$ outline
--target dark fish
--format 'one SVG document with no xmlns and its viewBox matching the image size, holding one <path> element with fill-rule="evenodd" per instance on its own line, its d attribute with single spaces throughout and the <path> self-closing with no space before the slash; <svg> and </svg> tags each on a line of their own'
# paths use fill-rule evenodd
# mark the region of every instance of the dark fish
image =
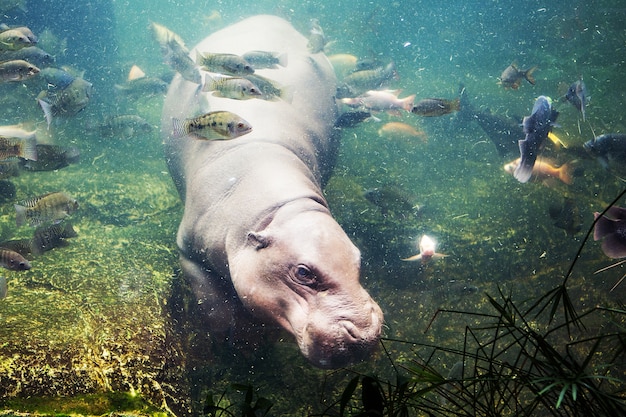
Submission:
<svg viewBox="0 0 626 417">
<path fill-rule="evenodd" d="M 30 138 L 16 138 L 0 136 L 0 161 L 17 157 L 29 160 L 37 160 L 36 145 L 36 140 L 34 137 Z"/>
<path fill-rule="evenodd" d="M 440 116 L 460 110 L 460 100 L 459 98 L 451 100 L 440 98 L 427 98 L 419 101 L 413 105 L 411 112 L 420 116 L 431 117 Z"/>
<path fill-rule="evenodd" d="M 32 78 L 37 75 L 40 71 L 36 66 L 24 60 L 19 59 L 4 62 L 0 62 L 0 82 L 20 82 Z"/>
<path fill-rule="evenodd" d="M 36 144 L 37 157 L 37 161 L 30 160 L 22 162 L 22 167 L 29 171 L 51 171 L 63 168 L 71 164 L 77 163 L 80 158 L 80 151 L 75 147 L 66 147 L 57 145 L 41 144 Z"/>
<path fill-rule="evenodd" d="M 311 19 L 311 27 L 309 35 L 307 47 L 310 53 L 315 54 L 323 51 L 327 43 L 327 39 L 321 26 L 317 19 Z"/>
<path fill-rule="evenodd" d="M 622 258 L 626 257 L 626 208 L 614 206 L 608 209 L 604 215 L 600 217 L 600 213 L 596 212 L 594 214 L 596 221 L 594 232 L 594 241 L 602 240 L 602 250 L 609 258 Z"/>
<path fill-rule="evenodd" d="M 543 148 L 549 132 L 559 113 L 552 107 L 552 101 L 549 97 L 543 96 L 539 96 L 535 103 L 530 116 L 524 117 L 522 124 L 524 132 L 526 136 L 524 140 L 520 140 L 519 144 L 521 160 L 514 173 L 514 177 L 521 183 L 525 183 L 531 178 L 534 165 L 539 151 Z"/>
<path fill-rule="evenodd" d="M 136 98 L 144 96 L 150 96 L 163 94 L 167 91 L 168 85 L 165 81 L 157 77 L 144 76 L 142 77 L 130 80 L 122 84 L 116 84 L 115 87 L 116 91 L 121 94 L 130 98 Z"/>
<path fill-rule="evenodd" d="M 526 70 L 519 70 L 514 62 L 505 69 L 502 73 L 500 77 L 500 84 L 505 88 L 518 89 L 523 78 L 527 80 L 530 84 L 535 85 L 535 80 L 531 74 L 537 69 L 536 65 Z"/>
<path fill-rule="evenodd" d="M 39 227 L 35 230 L 33 238 L 31 242 L 31 250 L 34 255 L 40 255 L 44 252 L 63 245 L 66 239 L 78 236 L 71 223 L 69 222 L 65 222 Z"/>
<path fill-rule="evenodd" d="M 27 221 L 32 227 L 47 222 L 61 220 L 73 213 L 78 207 L 78 201 L 63 192 L 54 192 L 38 196 L 14 205 L 16 212 L 16 223 L 18 227 Z"/>
<path fill-rule="evenodd" d="M 126 139 L 132 138 L 132 137 L 150 133 L 154 128 L 143 118 L 137 115 L 118 115 L 107 117 L 105 121 L 98 126 L 98 130 L 102 136 Z"/>
<path fill-rule="evenodd" d="M 344 78 L 342 89 L 340 86 L 338 98 L 342 98 L 359 95 L 367 91 L 380 89 L 387 84 L 390 80 L 398 77 L 397 72 L 395 68 L 395 64 L 392 62 L 386 66 L 369 70 L 355 71 Z M 347 96 L 343 94 L 349 94 Z"/>
<path fill-rule="evenodd" d="M 0 180 L 9 178 L 19 176 L 19 160 L 14 160 L 8 159 L 10 160 L 0 161 Z"/>
<path fill-rule="evenodd" d="M 40 77 L 43 78 L 50 89 L 58 90 L 62 90 L 68 87 L 76 78 L 76 77 L 68 72 L 58 68 L 54 68 L 45 68 L 40 71 Z"/>
<path fill-rule="evenodd" d="M 0 242 L 0 248 L 9 249 L 20 254 L 25 257 L 31 253 L 31 244 L 32 240 L 27 238 L 23 239 L 17 239 Z"/>
<path fill-rule="evenodd" d="M 18 271 L 31 269 L 31 265 L 30 262 L 18 253 L 9 249 L 4 248 L 0 248 L 0 266 L 10 270 Z"/>
<path fill-rule="evenodd" d="M 167 65 L 182 76 L 186 80 L 196 84 L 200 84 L 202 80 L 198 66 L 189 56 L 189 51 L 186 47 L 181 37 L 167 28 L 163 26 L 153 22 L 150 26 L 153 32 L 154 37 L 160 46 L 164 61 Z"/>
<path fill-rule="evenodd" d="M 488 109 L 477 111 L 469 101 L 467 92 L 463 86 L 461 86 L 460 101 L 460 108 L 457 119 L 460 123 L 468 123 L 474 120 L 485 133 L 495 146 L 498 153 L 502 157 L 519 152 L 519 146 L 518 141 L 522 135 L 521 118 L 518 119 L 494 114 Z"/>
<path fill-rule="evenodd" d="M 418 214 L 420 207 L 412 202 L 410 198 L 401 190 L 393 186 L 384 186 L 371 189 L 365 190 L 363 194 L 368 201 L 378 207 L 383 215 L 385 216 L 389 213 L 397 214 L 403 216 Z"/>
<path fill-rule="evenodd" d="M 243 58 L 252 65 L 254 69 L 262 69 L 266 68 L 271 69 L 277 69 L 279 65 L 283 67 L 286 67 L 288 63 L 288 56 L 286 53 L 282 53 L 263 51 L 249 51 L 242 55 Z"/>
<path fill-rule="evenodd" d="M 587 103 L 588 105 L 589 98 L 584 81 L 583 83 L 582 79 L 573 83 L 569 88 L 567 92 L 564 97 L 569 102 L 577 109 L 581 112 L 584 122 L 585 118 L 585 113 Z"/>
<path fill-rule="evenodd" d="M 356 111 L 349 111 L 341 114 L 338 118 L 335 123 L 335 128 L 345 128 L 354 127 L 363 121 L 371 117 L 371 113 L 367 111 L 354 110 Z"/>
<path fill-rule="evenodd" d="M 233 54 L 221 53 L 197 52 L 197 56 L 196 61 L 201 68 L 207 71 L 221 74 L 242 76 L 252 74 L 255 72 L 253 66 L 241 56 Z"/>
<path fill-rule="evenodd" d="M 576 204 L 574 199 L 570 198 L 565 198 L 562 204 L 552 204 L 549 208 L 549 215 L 554 221 L 553 225 L 564 230 L 568 236 L 573 236 L 581 230 L 582 226 L 582 216 L 578 207 Z"/>
<path fill-rule="evenodd" d="M 42 91 L 38 97 L 38 101 L 44 113 L 48 126 L 50 125 L 55 117 L 70 117 L 75 115 L 84 109 L 89 102 L 92 91 L 92 83 L 76 76 L 71 83 L 64 88 L 60 89 L 49 86 L 48 90 Z"/>
<path fill-rule="evenodd" d="M 50 67 L 55 61 L 53 56 L 40 48 L 35 46 L 30 46 L 14 51 L 4 51 L 0 52 L 0 62 L 14 60 L 25 60 L 35 65 L 40 68 Z"/>
<path fill-rule="evenodd" d="M 608 169 L 609 159 L 616 160 L 622 162 L 626 160 L 626 134 L 616 133 L 610 133 L 601 135 L 584 143 L 583 147 L 587 151 L 598 160 L 605 169 Z"/>
</svg>

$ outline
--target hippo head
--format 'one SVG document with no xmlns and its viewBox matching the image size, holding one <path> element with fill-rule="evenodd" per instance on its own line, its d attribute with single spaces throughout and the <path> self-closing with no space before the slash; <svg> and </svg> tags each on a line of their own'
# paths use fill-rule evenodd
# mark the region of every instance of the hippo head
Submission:
<svg viewBox="0 0 626 417">
<path fill-rule="evenodd" d="M 382 310 L 359 283 L 360 253 L 324 206 L 308 198 L 280 207 L 264 230 L 248 232 L 245 248 L 237 252 L 235 262 L 230 262 L 232 280 L 238 295 L 246 307 L 256 316 L 276 322 L 295 337 L 303 355 L 314 365 L 323 368 L 337 368 L 366 359 L 378 344 L 383 319 Z"/>
</svg>

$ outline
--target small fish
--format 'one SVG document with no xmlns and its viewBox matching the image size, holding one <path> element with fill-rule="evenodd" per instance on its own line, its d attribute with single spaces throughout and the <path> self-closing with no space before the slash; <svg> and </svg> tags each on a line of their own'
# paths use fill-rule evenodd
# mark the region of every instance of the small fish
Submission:
<svg viewBox="0 0 626 417">
<path fill-rule="evenodd" d="M 27 222 L 32 226 L 36 226 L 48 222 L 55 222 L 68 216 L 75 212 L 79 205 L 76 199 L 63 192 L 52 192 L 29 199 L 14 205 L 16 212 L 16 223 L 18 227 Z"/>
<path fill-rule="evenodd" d="M 9 249 L 16 252 L 25 257 L 31 254 L 31 239 L 26 238 L 22 239 L 9 240 L 0 242 L 0 248 Z"/>
<path fill-rule="evenodd" d="M 340 99 L 340 102 L 354 108 L 360 108 L 371 111 L 388 111 L 399 110 L 412 111 L 415 94 L 401 99 L 398 97 L 401 91 L 399 90 L 370 90 L 362 95 L 354 98 L 344 98 Z"/>
<path fill-rule="evenodd" d="M 9 158 L 16 157 L 31 160 L 37 160 L 36 145 L 36 138 L 16 138 L 0 136 L 0 160 L 5 160 Z"/>
<path fill-rule="evenodd" d="M 167 47 L 170 42 L 173 41 L 177 42 L 182 48 L 187 49 L 183 40 L 180 36 L 166 27 L 160 24 L 151 21 L 150 28 L 154 38 L 161 47 Z"/>
<path fill-rule="evenodd" d="M 201 84 L 202 78 L 198 66 L 191 58 L 187 49 L 183 47 L 180 43 L 173 39 L 168 42 L 166 47 L 161 49 L 164 58 L 164 62 L 171 68 L 182 76 L 183 79 L 195 84 Z"/>
<path fill-rule="evenodd" d="M 250 51 L 243 54 L 242 58 L 252 65 L 254 69 L 276 69 L 280 66 L 285 67 L 288 65 L 288 55 L 285 53 L 272 52 L 264 51 Z"/>
<path fill-rule="evenodd" d="M 549 208 L 549 215 L 554 221 L 553 225 L 564 230 L 568 236 L 573 236 L 582 229 L 582 216 L 578 207 L 576 204 L 574 199 L 566 197 L 562 204 L 552 204 Z"/>
<path fill-rule="evenodd" d="M 327 43 L 327 39 L 321 26 L 317 19 L 311 19 L 311 28 L 309 34 L 308 42 L 307 47 L 310 53 L 314 54 L 322 52 Z"/>
<path fill-rule="evenodd" d="M 160 78 L 156 77 L 147 76 L 138 66 L 134 65 L 129 72 L 129 74 L 126 82 L 122 84 L 116 84 L 115 88 L 117 92 L 127 97 L 135 99 L 144 96 L 150 96 L 164 94 L 167 90 L 169 84 Z"/>
<path fill-rule="evenodd" d="M 0 161 L 0 180 L 9 179 L 7 178 L 15 177 L 19 176 L 20 172 L 19 167 L 19 160 L 9 159 L 10 160 Z M 2 187 L 0 186 L 0 196 L 4 196 L 5 193 L 1 190 Z M 0 185 L 4 183 L 4 181 L 0 181 Z"/>
<path fill-rule="evenodd" d="M 405 217 L 413 214 L 418 215 L 421 208 L 417 205 L 412 203 L 410 197 L 403 191 L 393 186 L 384 186 L 366 190 L 363 193 L 365 199 L 379 208 L 382 215 L 386 216 L 390 213 Z"/>
<path fill-rule="evenodd" d="M 250 63 L 240 56 L 234 54 L 201 52 L 198 51 L 196 61 L 201 68 L 206 71 L 229 75 L 247 75 L 255 73 L 254 69 Z"/>
<path fill-rule="evenodd" d="M 24 60 L 12 60 L 10 61 L 0 62 L 0 82 L 19 82 L 35 77 L 40 71 L 40 69 L 34 65 Z"/>
<path fill-rule="evenodd" d="M 335 55 L 327 56 L 338 78 L 341 79 L 345 77 L 356 69 L 358 59 L 356 56 L 349 54 L 333 54 Z"/>
<path fill-rule="evenodd" d="M 274 101 L 280 99 L 290 102 L 292 97 L 292 92 L 288 88 L 284 88 L 278 85 L 273 81 L 267 78 L 261 76 L 257 74 L 249 74 L 242 77 L 250 81 L 260 89 L 261 94 L 260 98 L 267 101 Z"/>
<path fill-rule="evenodd" d="M 588 141 L 583 144 L 584 149 L 589 152 L 592 156 L 596 157 L 602 166 L 606 169 L 608 169 L 610 160 L 622 161 L 626 160 L 626 134 L 618 133 L 611 133 L 601 135 L 593 139 Z"/>
<path fill-rule="evenodd" d="M 92 92 L 92 84 L 84 79 L 76 77 L 67 87 L 60 89 L 51 89 L 40 92 L 37 100 L 41 107 L 49 127 L 55 117 L 71 117 L 77 114 L 85 108 L 89 102 Z"/>
<path fill-rule="evenodd" d="M 359 123 L 372 117 L 371 112 L 357 110 L 355 111 L 350 111 L 342 113 L 335 122 L 334 127 L 337 128 L 348 128 L 357 126 Z"/>
<path fill-rule="evenodd" d="M 118 115 L 109 117 L 97 127 L 101 135 L 107 137 L 113 137 L 127 139 L 152 132 L 153 128 L 145 119 L 137 115 Z"/>
<path fill-rule="evenodd" d="M 498 153 L 502 157 L 519 152 L 519 148 L 518 141 L 522 134 L 521 121 L 521 117 L 517 119 L 515 118 L 493 114 L 489 109 L 479 111 L 469 102 L 469 95 L 463 84 L 460 87 L 460 107 L 456 121 L 461 124 L 466 124 L 475 121 L 485 133 L 495 146 Z"/>
<path fill-rule="evenodd" d="M 460 98 L 451 100 L 440 98 L 426 98 L 419 101 L 413 105 L 410 111 L 415 114 L 426 117 L 436 117 L 452 113 L 460 110 Z"/>
<path fill-rule="evenodd" d="M 31 244 L 31 250 L 34 255 L 40 255 L 44 252 L 63 245 L 66 239 L 78 236 L 71 223 L 66 221 L 66 222 L 43 226 L 38 227 L 35 231 Z"/>
<path fill-rule="evenodd" d="M 596 212 L 593 214 L 596 221 L 594 229 L 594 241 L 602 240 L 602 250 L 608 257 L 616 259 L 626 257 L 626 208 L 613 206 L 608 209 L 604 215 L 600 216 L 600 213 Z"/>
<path fill-rule="evenodd" d="M 162 25 L 152 22 L 150 25 L 154 38 L 159 44 L 164 61 L 167 65 L 182 76 L 187 81 L 197 84 L 201 83 L 201 76 L 198 67 L 189 55 L 189 51 L 181 37 L 166 27 Z"/>
<path fill-rule="evenodd" d="M 569 88 L 567 92 L 564 97 L 569 102 L 577 109 L 581 112 L 583 120 L 585 122 L 585 117 L 586 107 L 589 101 L 589 97 L 587 92 L 586 87 L 582 79 L 580 79 L 572 84 Z"/>
<path fill-rule="evenodd" d="M 40 48 L 35 46 L 29 46 L 13 51 L 0 51 L 0 62 L 14 60 L 24 60 L 40 68 L 49 67 L 54 64 L 55 60 L 53 56 Z"/>
<path fill-rule="evenodd" d="M 8 282 L 5 276 L 0 276 L 0 300 L 2 300 L 6 298 L 8 291 Z"/>
<path fill-rule="evenodd" d="M 239 100 L 244 100 L 262 97 L 262 93 L 259 87 L 249 80 L 245 78 L 237 77 L 210 76 L 209 74 L 206 74 L 204 83 L 202 89 L 205 92 L 213 92 L 214 97 L 215 96 Z"/>
<path fill-rule="evenodd" d="M 378 131 L 378 135 L 381 137 L 385 137 L 389 138 L 393 137 L 416 138 L 420 138 L 424 143 L 427 139 L 426 134 L 423 130 L 419 130 L 412 126 L 405 123 L 399 122 L 388 122 L 381 127 Z"/>
<path fill-rule="evenodd" d="M 22 163 L 21 166 L 28 171 L 52 171 L 57 170 L 78 162 L 80 158 L 80 152 L 78 148 L 74 147 L 66 147 L 57 145 L 41 144 L 36 144 L 37 156 L 37 161 L 28 160 Z"/>
<path fill-rule="evenodd" d="M 237 115 L 227 111 L 216 111 L 204 114 L 200 116 L 183 120 L 175 118 L 172 119 L 173 128 L 172 133 L 174 137 L 181 137 L 187 135 L 200 139 L 213 140 L 224 140 L 233 139 L 251 132 L 252 128 L 249 123 Z"/>
<path fill-rule="evenodd" d="M 0 136 L 24 139 L 36 139 L 37 134 L 36 130 L 29 131 L 24 129 L 24 125 L 20 123 L 15 125 L 8 125 L 0 126 Z"/>
<path fill-rule="evenodd" d="M 31 265 L 28 260 L 18 253 L 9 249 L 4 248 L 0 248 L 0 266 L 7 269 L 12 270 L 18 271 L 27 270 L 31 269 Z"/>
<path fill-rule="evenodd" d="M 420 260 L 424 264 L 428 263 L 432 259 L 436 260 L 444 257 L 448 255 L 446 255 L 436 252 L 436 241 L 427 235 L 423 235 L 420 240 L 418 245 L 419 253 L 415 255 L 401 260 L 406 261 L 415 261 Z"/>
<path fill-rule="evenodd" d="M 17 50 L 29 46 L 33 46 L 34 42 L 25 34 L 21 31 L 17 29 L 9 29 L 0 33 L 0 51 Z"/>
<path fill-rule="evenodd" d="M 373 69 L 357 71 L 350 74 L 343 79 L 344 88 L 340 89 L 341 97 L 347 97 L 342 94 L 349 93 L 353 95 L 358 95 L 370 90 L 376 90 L 386 85 L 389 81 L 398 77 L 394 62 L 390 62 L 387 66 Z"/>
<path fill-rule="evenodd" d="M 543 180 L 549 178 L 556 178 L 566 184 L 571 185 L 573 182 L 573 177 L 571 165 L 566 163 L 558 167 L 556 167 L 554 162 L 546 158 L 539 159 L 541 160 L 536 161 L 532 169 L 532 176 L 538 180 Z M 512 175 L 520 164 L 521 158 L 519 158 L 504 165 L 504 171 Z"/>
<path fill-rule="evenodd" d="M 505 89 L 510 88 L 515 90 L 519 88 L 522 79 L 526 79 L 531 85 L 535 85 L 535 80 L 532 74 L 537 68 L 537 66 L 534 66 L 526 70 L 519 70 L 514 62 L 505 69 L 502 73 L 500 77 L 500 83 Z"/>
<path fill-rule="evenodd" d="M 519 141 L 520 154 L 521 160 L 514 172 L 514 176 L 519 182 L 524 183 L 528 181 L 532 176 L 533 168 L 539 152 L 543 147 L 551 128 L 559 114 L 552 106 L 552 101 L 549 97 L 543 96 L 539 96 L 536 100 L 530 116 L 524 117 L 522 124 L 524 133 L 526 134 L 525 139 Z"/>
</svg>

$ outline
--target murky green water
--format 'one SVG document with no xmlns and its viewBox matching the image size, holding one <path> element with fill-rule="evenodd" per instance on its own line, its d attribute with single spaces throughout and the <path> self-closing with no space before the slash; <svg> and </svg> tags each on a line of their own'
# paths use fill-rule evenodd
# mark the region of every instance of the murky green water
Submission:
<svg viewBox="0 0 626 417">
<path fill-rule="evenodd" d="M 474 107 L 512 117 L 528 115 L 538 94 L 553 97 L 560 114 L 555 132 L 569 148 L 545 150 L 561 163 L 576 161 L 576 175 L 572 186 L 555 181 L 520 184 L 501 168 L 516 155 L 501 156 L 478 124 L 458 120 L 456 113 L 436 118 L 383 114 L 342 132 L 339 161 L 325 192 L 334 215 L 363 253 L 363 283 L 385 311 L 385 337 L 417 343 L 384 342 L 397 365 L 430 355 L 423 343 L 461 350 L 467 325 L 480 326 L 480 317 L 441 313 L 428 327 L 437 309 L 492 312 L 486 293 L 496 297 L 499 288 L 520 304 L 536 299 L 562 282 L 593 220 L 593 212 L 602 210 L 624 189 L 619 162 L 606 172 L 596 161 L 574 152 L 595 134 L 624 132 L 624 62 L 626 5 L 616 1 L 576 2 L 561 7 L 534 1 L 512 6 L 494 0 L 477 6 L 466 2 L 336 2 L 124 1 L 81 3 L 26 0 L 25 9 L 6 10 L 5 24 L 28 26 L 42 36 L 40 43 L 56 55 L 56 66 L 72 65 L 94 84 L 93 97 L 84 112 L 47 128 L 35 99 L 41 88 L 34 80 L 0 85 L 5 110 L 0 117 L 0 124 L 27 123 L 41 131 L 47 142 L 80 148 L 81 162 L 53 172 L 25 172 L 10 180 L 18 191 L 0 205 L 1 239 L 32 237 L 33 227 L 16 227 L 13 203 L 50 191 L 66 191 L 79 201 L 81 207 L 71 218 L 79 237 L 32 259 L 33 269 L 23 272 L 3 271 L 9 286 L 7 298 L 0 301 L 0 396 L 4 399 L 34 396 L 70 396 L 109 390 L 141 393 L 156 406 L 176 410 L 200 406 L 208 391 L 219 394 L 232 383 L 252 384 L 257 394 L 273 400 L 275 416 L 317 414 L 338 398 L 353 371 L 395 378 L 388 358 L 381 350 L 371 362 L 333 373 L 310 368 L 288 336 L 264 342 L 252 353 L 219 346 L 210 351 L 211 338 L 185 312 L 185 287 L 178 269 L 175 233 L 183 211 L 162 156 L 159 127 L 162 96 L 127 98 L 114 93 L 134 63 L 150 75 L 159 76 L 168 71 L 147 27 L 151 21 L 164 24 L 192 45 L 213 31 L 253 14 L 272 13 L 286 18 L 305 34 L 311 18 L 318 18 L 328 37 L 327 55 L 342 53 L 395 62 L 400 77 L 389 86 L 403 90 L 402 95 L 455 98 L 462 83 Z M 597 305 L 612 307 L 623 305 L 626 284 L 611 289 L 624 273 L 621 267 L 593 274 L 613 262 L 602 253 L 599 243 L 588 240 L 567 283 L 574 305 L 581 313 Z M 154 126 L 153 132 L 126 139 L 104 136 L 97 127 L 108 115 L 137 114 Z M 585 123 L 570 104 L 556 101 L 566 86 L 583 76 L 592 97 Z M 571 236 L 556 226 L 549 214 L 550 205 L 561 205 L 566 197 L 572 199 L 581 216 L 581 230 Z M 497 82 L 502 70 L 515 60 L 524 69 L 537 64 L 536 86 L 523 81 L 518 90 L 504 90 Z M 416 253 L 417 239 L 425 233 L 436 238 L 446 258 L 424 265 L 400 260 Z M 424 132 L 420 138 L 382 138 L 377 131 L 387 121 L 402 121 Z M 387 201 L 382 208 L 365 199 L 364 190 L 389 187 L 406 201 Z M 623 317 L 600 316 L 582 337 L 599 334 L 612 320 L 623 326 Z M 428 361 L 445 376 L 456 362 L 454 355 L 443 356 Z M 624 379 L 623 366 L 610 375 Z M 416 206 L 408 214 L 403 202 Z"/>
</svg>

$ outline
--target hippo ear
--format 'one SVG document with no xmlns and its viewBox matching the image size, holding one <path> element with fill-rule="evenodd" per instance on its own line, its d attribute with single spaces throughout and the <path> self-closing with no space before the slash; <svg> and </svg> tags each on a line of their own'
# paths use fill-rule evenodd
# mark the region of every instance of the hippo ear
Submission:
<svg viewBox="0 0 626 417">
<path fill-rule="evenodd" d="M 254 247 L 258 250 L 268 247 L 270 243 L 270 238 L 266 235 L 262 233 L 254 232 L 249 232 L 247 236 L 248 243 Z"/>
</svg>

